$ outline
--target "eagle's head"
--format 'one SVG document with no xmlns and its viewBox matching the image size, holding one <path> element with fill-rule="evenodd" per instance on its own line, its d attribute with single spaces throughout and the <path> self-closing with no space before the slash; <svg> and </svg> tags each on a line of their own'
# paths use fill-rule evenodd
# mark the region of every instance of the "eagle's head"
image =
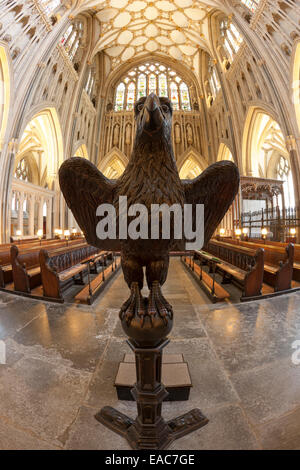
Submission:
<svg viewBox="0 0 300 470">
<path fill-rule="evenodd" d="M 171 142 L 172 118 L 172 113 L 173 111 L 171 101 L 166 97 L 157 97 L 153 92 L 149 96 L 140 98 L 136 103 L 134 108 L 136 123 L 136 139 L 144 138 L 142 140 L 148 140 L 164 138 L 166 140 Z"/>
</svg>

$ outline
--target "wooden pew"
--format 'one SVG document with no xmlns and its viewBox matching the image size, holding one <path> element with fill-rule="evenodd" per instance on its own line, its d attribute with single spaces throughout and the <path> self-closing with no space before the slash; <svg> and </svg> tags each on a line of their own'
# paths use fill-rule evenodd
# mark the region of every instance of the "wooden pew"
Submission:
<svg viewBox="0 0 300 470">
<path fill-rule="evenodd" d="M 0 287 L 5 289 L 5 285 L 11 282 L 12 282 L 12 270 L 10 252 L 10 247 L 5 251 L 1 251 L 0 254 Z"/>
<path fill-rule="evenodd" d="M 71 283 L 76 283 L 84 284 L 83 279 L 83 275 L 87 270 L 87 266 L 82 263 L 88 259 L 93 254 L 98 251 L 97 248 L 86 245 L 87 246 L 67 251 L 64 253 L 50 253 L 44 249 L 40 250 L 39 259 L 44 297 L 53 298 L 63 302 L 64 300 L 63 293 Z"/>
<path fill-rule="evenodd" d="M 212 277 L 207 273 L 203 270 L 202 263 L 199 265 L 195 263 L 195 259 L 203 259 L 202 255 L 200 251 L 196 251 L 191 254 L 188 257 L 186 252 L 181 257 L 182 262 L 188 267 L 200 286 L 206 293 L 213 303 L 223 301 L 229 298 L 230 294 L 215 280 L 215 267 L 216 265 L 214 261 L 213 273 Z M 214 258 L 210 255 L 210 261 Z M 205 254 L 206 260 L 208 255 Z"/>
<path fill-rule="evenodd" d="M 226 242 L 228 244 L 239 247 L 243 247 L 255 249 L 258 248 L 263 248 L 265 252 L 264 271 L 264 282 L 272 286 L 275 292 L 280 291 L 287 290 L 291 288 L 292 281 L 293 277 L 296 281 L 299 273 L 300 276 L 300 269 L 299 272 L 294 262 L 294 245 L 292 244 L 281 246 L 267 245 L 259 243 L 240 241 L 234 239 Z"/>
<path fill-rule="evenodd" d="M 20 254 L 17 246 L 13 245 L 11 248 L 11 255 L 12 271 L 14 286 L 14 290 L 19 292 L 30 293 L 33 288 L 41 284 L 41 277 L 39 263 L 39 255 L 38 251 L 31 251 Z"/>
<path fill-rule="evenodd" d="M 285 253 L 278 256 L 278 253 L 273 253 L 267 249 L 266 254 L 266 260 L 264 268 L 264 282 L 265 282 L 273 287 L 275 292 L 287 290 L 291 289 L 292 285 L 293 274 L 294 254 L 294 246 L 291 242 L 285 249 Z"/>
<path fill-rule="evenodd" d="M 234 282 L 242 291 L 241 301 L 254 297 L 260 296 L 262 292 L 263 277 L 264 271 L 264 251 L 261 247 L 255 251 L 244 247 L 238 247 L 222 242 L 211 240 L 208 244 L 208 251 L 222 260 L 222 263 L 217 264 L 217 270 L 223 274 L 223 279 L 222 283 Z"/>
<path fill-rule="evenodd" d="M 120 261 L 116 255 L 115 257 L 115 253 L 110 252 L 106 252 L 108 257 L 112 260 L 111 264 L 108 266 L 105 264 L 102 265 L 102 269 L 100 274 L 99 274 L 82 289 L 75 297 L 75 302 L 83 303 L 91 305 L 98 296 L 102 291 L 103 289 L 116 273 L 120 267 Z"/>
<path fill-rule="evenodd" d="M 0 245 L 0 287 L 5 289 L 5 286 L 13 281 L 13 275 L 11 257 L 11 246 L 16 246 L 20 253 L 26 253 L 39 251 L 40 247 L 39 242 L 38 244 L 22 245 L 11 245 L 5 246 L 5 250 L 2 250 L 3 245 Z M 54 239 L 49 241 L 45 240 L 43 241 L 45 242 L 42 246 L 49 250 L 53 250 L 63 248 L 67 249 L 75 246 L 79 246 L 85 244 L 84 238 L 80 238 L 73 241 L 70 241 Z"/>
</svg>

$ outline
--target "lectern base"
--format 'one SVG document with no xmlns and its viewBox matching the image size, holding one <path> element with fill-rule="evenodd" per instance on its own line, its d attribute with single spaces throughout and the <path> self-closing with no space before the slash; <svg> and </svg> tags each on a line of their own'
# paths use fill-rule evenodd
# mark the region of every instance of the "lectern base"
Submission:
<svg viewBox="0 0 300 470">
<path fill-rule="evenodd" d="M 160 418 L 158 423 L 146 425 L 139 422 L 139 419 L 133 420 L 127 416 L 112 407 L 106 406 L 99 411 L 95 416 L 97 420 L 110 429 L 125 438 L 131 447 L 136 450 L 145 449 L 155 449 L 160 450 L 168 448 L 173 441 L 186 435 L 206 425 L 209 420 L 203 415 L 199 409 L 194 409 L 178 417 L 167 422 Z"/>
</svg>

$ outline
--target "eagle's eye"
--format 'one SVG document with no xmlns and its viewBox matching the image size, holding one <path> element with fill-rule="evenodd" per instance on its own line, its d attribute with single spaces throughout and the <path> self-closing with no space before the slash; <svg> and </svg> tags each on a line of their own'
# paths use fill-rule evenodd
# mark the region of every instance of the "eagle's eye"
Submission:
<svg viewBox="0 0 300 470">
<path fill-rule="evenodd" d="M 169 108 L 168 105 L 164 104 L 160 106 L 162 107 L 161 108 L 163 111 L 165 113 L 169 112 Z"/>
</svg>

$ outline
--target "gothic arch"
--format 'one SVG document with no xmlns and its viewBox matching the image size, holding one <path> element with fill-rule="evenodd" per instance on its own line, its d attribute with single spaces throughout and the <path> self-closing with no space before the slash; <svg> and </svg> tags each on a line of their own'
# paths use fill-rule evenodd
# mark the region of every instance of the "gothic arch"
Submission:
<svg viewBox="0 0 300 470">
<path fill-rule="evenodd" d="M 31 175 L 29 182 L 36 185 L 40 185 L 41 180 L 39 172 L 39 168 L 38 168 L 36 156 L 33 151 L 29 151 L 29 152 L 20 153 L 16 156 L 15 160 L 14 171 L 14 176 L 16 171 L 16 170 L 20 162 L 23 160 L 27 163 L 30 170 L 30 177 Z"/>
<path fill-rule="evenodd" d="M 219 149 L 217 157 L 217 161 L 227 160 L 234 161 L 233 156 L 231 151 L 227 145 L 223 143 L 221 143 L 219 147 Z"/>
<path fill-rule="evenodd" d="M 299 40 L 295 47 L 294 52 L 294 56 L 292 74 L 292 99 L 294 106 L 299 133 L 300 131 L 300 42 Z"/>
<path fill-rule="evenodd" d="M 98 166 L 99 170 L 109 179 L 114 179 L 118 178 L 122 174 L 126 167 L 128 163 L 128 159 L 125 154 L 124 154 L 118 149 L 115 146 L 105 157 Z"/>
<path fill-rule="evenodd" d="M 201 174 L 208 165 L 206 159 L 202 156 L 193 148 L 188 148 L 183 154 L 177 163 L 180 179 L 192 179 Z"/>
<path fill-rule="evenodd" d="M 57 176 L 58 170 L 64 159 L 63 138 L 59 118 L 56 109 L 53 107 L 48 107 L 42 109 L 29 118 L 23 128 L 21 135 L 18 152 L 16 156 L 16 161 L 20 156 L 32 153 L 36 155 L 39 151 L 43 153 L 43 166 L 40 170 L 40 181 L 45 168 L 47 168 L 47 181 L 48 187 L 51 187 L 53 182 Z"/>
<path fill-rule="evenodd" d="M 74 156 L 80 157 L 89 160 L 89 157 L 87 148 L 85 144 L 84 143 L 80 145 L 74 153 Z"/>
<path fill-rule="evenodd" d="M 122 77 L 133 68 L 137 66 L 142 65 L 146 62 L 154 61 L 159 62 L 163 65 L 171 67 L 181 76 L 183 80 L 195 90 L 195 97 L 199 101 L 199 96 L 201 96 L 201 91 L 199 82 L 196 77 L 193 71 L 189 70 L 189 68 L 185 65 L 183 63 L 160 54 L 154 53 L 148 53 L 137 57 L 137 58 L 127 62 L 121 65 L 111 72 L 110 75 L 106 81 L 103 91 L 104 96 L 106 96 L 106 104 L 109 99 L 114 99 L 110 96 L 110 91 L 115 89 Z"/>
<path fill-rule="evenodd" d="M 248 111 L 245 122 L 244 127 L 242 143 L 242 160 L 240 169 L 244 175 L 251 176 L 263 176 L 259 170 L 259 160 L 258 149 L 269 127 L 274 123 L 276 123 L 282 133 L 281 127 L 275 114 L 271 108 L 269 107 L 262 108 L 262 107 L 251 106 Z"/>
<path fill-rule="evenodd" d="M 5 136 L 9 115 L 11 101 L 12 89 L 12 78 L 10 57 L 7 51 L 7 44 L 0 42 L 0 151 L 2 146 L 2 142 Z"/>
</svg>

